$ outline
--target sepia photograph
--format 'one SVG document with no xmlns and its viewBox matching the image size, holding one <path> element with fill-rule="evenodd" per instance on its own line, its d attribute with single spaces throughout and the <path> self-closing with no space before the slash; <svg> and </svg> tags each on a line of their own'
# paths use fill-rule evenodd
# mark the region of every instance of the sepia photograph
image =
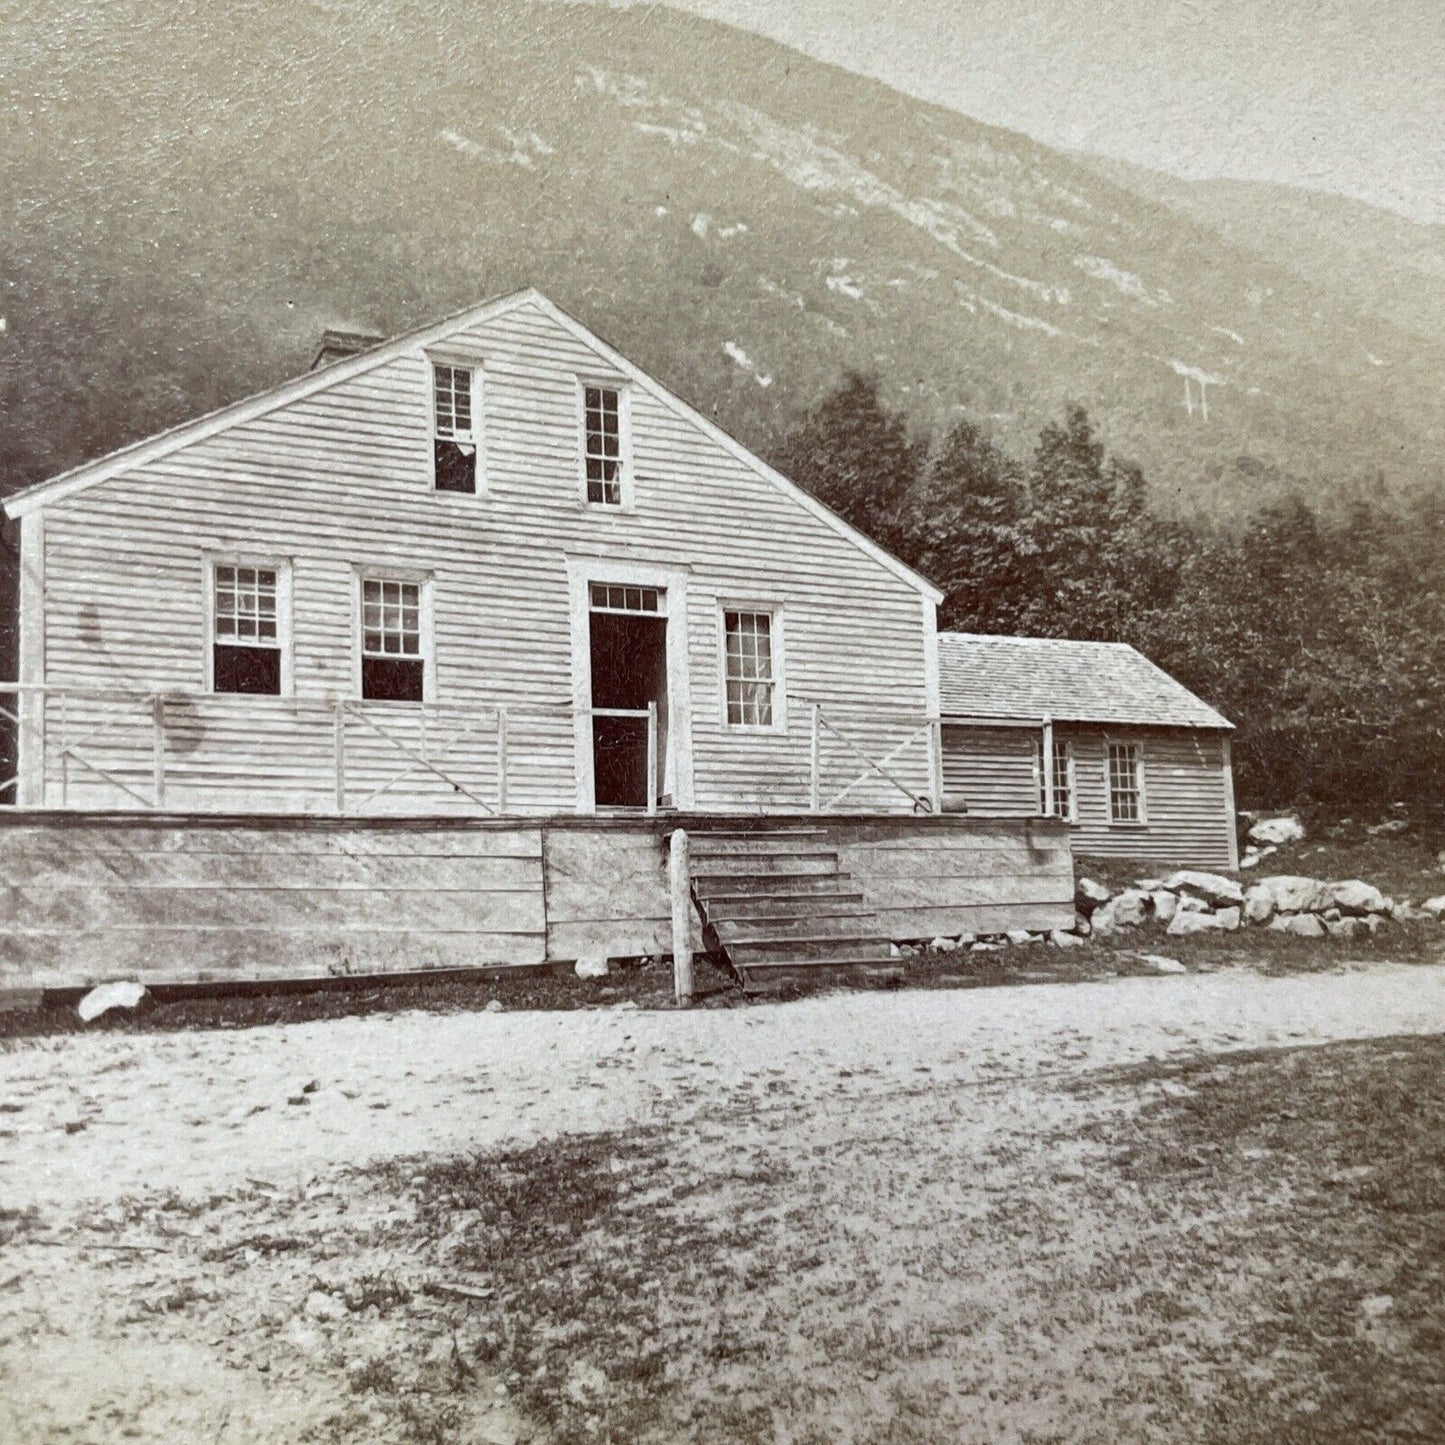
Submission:
<svg viewBox="0 0 1445 1445">
<path fill-rule="evenodd" d="M 1445 1439 L 1445 11 L 1415 0 L 0 0 L 0 1445 L 1436 1445 Z"/>
</svg>

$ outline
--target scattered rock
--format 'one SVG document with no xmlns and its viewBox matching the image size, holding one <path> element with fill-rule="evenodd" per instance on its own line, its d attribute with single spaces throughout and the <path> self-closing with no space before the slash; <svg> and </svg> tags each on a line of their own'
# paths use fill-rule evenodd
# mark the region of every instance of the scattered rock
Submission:
<svg viewBox="0 0 1445 1445">
<path fill-rule="evenodd" d="M 1178 910 L 1179 900 L 1177 894 L 1161 889 L 1151 894 L 1151 901 L 1155 917 L 1160 922 L 1166 925 L 1172 920 Z"/>
<path fill-rule="evenodd" d="M 1184 964 L 1178 960 L 1167 956 L 1149 954 L 1140 956 L 1139 962 L 1161 974 L 1181 974 L 1187 972 Z"/>
<path fill-rule="evenodd" d="M 1384 913 L 1388 911 L 1387 900 L 1379 889 L 1358 879 L 1322 884 L 1318 906 L 1321 911 L 1337 907 L 1342 914 L 1363 915 Z"/>
<path fill-rule="evenodd" d="M 1210 905 L 1200 897 L 1190 894 L 1177 895 L 1176 913 L 1210 913 Z"/>
<path fill-rule="evenodd" d="M 1278 875 L 1262 879 L 1248 890 L 1244 898 L 1246 917 L 1252 922 L 1265 923 L 1275 912 L 1296 913 L 1316 911 L 1320 907 L 1322 886 L 1317 880 L 1291 875 Z"/>
<path fill-rule="evenodd" d="M 1092 913 L 1095 908 L 1108 902 L 1111 895 L 1109 890 L 1104 885 L 1085 877 L 1081 877 L 1076 881 L 1075 894 L 1076 906 L 1086 914 Z"/>
<path fill-rule="evenodd" d="M 902 950 L 896 942 L 890 942 L 889 947 L 889 957 L 895 959 L 903 957 Z"/>
<path fill-rule="evenodd" d="M 1247 835 L 1249 841 L 1258 844 L 1285 845 L 1303 840 L 1305 836 L 1305 829 L 1297 813 L 1260 819 L 1249 828 Z"/>
<path fill-rule="evenodd" d="M 930 949 L 941 952 L 955 951 L 957 945 L 953 939 L 941 936 L 935 936 L 928 945 Z"/>
<path fill-rule="evenodd" d="M 1424 901 L 1421 906 L 1422 911 L 1438 919 L 1445 915 L 1445 894 Z"/>
<path fill-rule="evenodd" d="M 1219 922 L 1219 926 L 1226 931 L 1233 931 L 1239 929 L 1241 922 L 1241 910 L 1237 907 L 1219 909 L 1214 915 Z"/>
<path fill-rule="evenodd" d="M 1062 948 L 1071 948 L 1083 946 L 1085 941 L 1082 937 L 1069 931 L 1055 929 L 1049 935 L 1049 940 L 1054 946 Z"/>
<path fill-rule="evenodd" d="M 1365 930 L 1364 920 L 1353 917 L 1325 921 L 1325 927 L 1330 935 L 1347 938 L 1353 938 L 1359 933 Z"/>
<path fill-rule="evenodd" d="M 998 943 L 979 940 L 970 946 L 970 952 L 993 951 L 999 951 L 1003 949 L 1005 945 Z"/>
<path fill-rule="evenodd" d="M 309 1318 L 322 1321 L 334 1321 L 343 1318 L 347 1312 L 344 1302 L 321 1290 L 313 1290 L 307 1297 L 304 1304 L 304 1312 Z"/>
<path fill-rule="evenodd" d="M 958 936 L 957 942 L 959 949 L 965 949 L 971 946 L 977 939 L 976 935 L 970 932 L 966 932 Z"/>
<path fill-rule="evenodd" d="M 504 1006 L 499 999 L 492 999 L 486 1005 L 483 1012 L 493 1014 L 504 1012 Z"/>
<path fill-rule="evenodd" d="M 1119 927 L 1134 927 L 1143 923 L 1147 915 L 1149 907 L 1149 895 L 1139 890 L 1125 890 L 1116 896 L 1108 905 L 1113 911 L 1115 925 Z"/>
<path fill-rule="evenodd" d="M 1388 1295 L 1377 1295 L 1362 1300 L 1360 1306 L 1361 1310 L 1368 1318 L 1375 1319 L 1379 1318 L 1391 1311 L 1394 1306 L 1393 1296 Z"/>
<path fill-rule="evenodd" d="M 76 1011 L 82 1021 L 89 1022 L 114 1008 L 134 1009 L 146 996 L 146 988 L 137 981 L 124 980 L 102 984 L 90 990 L 80 1001 Z"/>
<path fill-rule="evenodd" d="M 1171 921 L 1166 931 L 1170 936 L 1184 936 L 1211 931 L 1224 931 L 1228 926 L 1221 915 L 1207 911 L 1185 911 L 1181 909 Z M 1230 910 L 1235 916 L 1236 928 L 1238 916 L 1237 910 Z"/>
<path fill-rule="evenodd" d="M 574 973 L 579 979 L 592 980 L 604 978 L 609 975 L 610 969 L 607 958 L 598 956 L 587 956 L 578 959 L 574 965 Z"/>
<path fill-rule="evenodd" d="M 1300 937 L 1311 938 L 1319 938 L 1325 936 L 1327 931 L 1326 924 L 1314 913 L 1300 913 L 1298 914 L 1279 914 L 1268 925 L 1271 930 L 1287 933 Z"/>
<path fill-rule="evenodd" d="M 1007 931 L 1006 937 L 1009 943 L 1017 945 L 1024 945 L 1031 944 L 1037 941 L 1036 936 L 1028 930 L 1016 929 Z"/>
<path fill-rule="evenodd" d="M 1256 866 L 1266 858 L 1278 852 L 1277 848 L 1271 845 L 1261 849 L 1256 849 L 1252 844 L 1242 857 L 1239 865 L 1240 869 L 1250 869 Z"/>
<path fill-rule="evenodd" d="M 1243 891 L 1241 885 L 1235 880 L 1217 874 L 1188 870 L 1181 870 L 1171 875 L 1165 882 L 1164 886 L 1171 891 L 1194 894 L 1215 906 L 1224 906 L 1243 903 Z"/>
<path fill-rule="evenodd" d="M 1396 817 L 1365 829 L 1368 835 L 1375 836 L 1396 834 L 1405 830 L 1408 826 L 1408 820 Z"/>
<path fill-rule="evenodd" d="M 1415 922 L 1434 921 L 1435 915 L 1422 907 L 1414 905 L 1410 900 L 1394 901 L 1390 916 L 1400 922 Z"/>
<path fill-rule="evenodd" d="M 1095 909 L 1089 920 L 1092 933 L 1099 936 L 1107 936 L 1116 932 L 1118 927 L 1115 912 L 1111 903 L 1107 903 Z"/>
</svg>

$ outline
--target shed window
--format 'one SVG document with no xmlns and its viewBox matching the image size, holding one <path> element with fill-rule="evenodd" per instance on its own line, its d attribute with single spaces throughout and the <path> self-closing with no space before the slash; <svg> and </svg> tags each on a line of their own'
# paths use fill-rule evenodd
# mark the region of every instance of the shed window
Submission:
<svg viewBox="0 0 1445 1445">
<path fill-rule="evenodd" d="M 1111 743 L 1107 746 L 1107 778 L 1109 797 L 1110 821 L 1116 823 L 1139 823 L 1144 821 L 1144 804 L 1140 746 L 1136 743 Z"/>
<path fill-rule="evenodd" d="M 583 387 L 584 399 L 585 461 L 587 497 L 588 503 L 622 506 L 622 446 L 620 393 L 615 388 L 587 385 Z"/>
<path fill-rule="evenodd" d="M 1073 755 L 1072 743 L 1055 737 L 1053 744 L 1053 816 L 1072 821 L 1073 793 L 1072 783 Z M 1043 738 L 1035 738 L 1035 765 L 1038 785 L 1039 807 L 1041 813 L 1049 814 L 1043 765 Z"/>
<path fill-rule="evenodd" d="M 361 691 L 363 699 L 422 702 L 425 694 L 425 664 L 422 646 L 421 584 L 413 582 L 373 578 L 362 579 L 362 630 Z"/>
<path fill-rule="evenodd" d="M 217 563 L 213 569 L 213 614 L 212 689 L 218 693 L 279 695 L 281 691 L 281 668 L 282 652 L 278 626 L 278 578 L 276 569 Z"/>
<path fill-rule="evenodd" d="M 769 727 L 773 725 L 775 680 L 772 638 L 772 615 L 766 612 L 744 611 L 724 611 L 726 659 L 725 680 L 728 725 Z"/>
<path fill-rule="evenodd" d="M 475 493 L 477 484 L 477 447 L 474 417 L 474 371 L 470 368 L 436 362 L 433 367 L 434 424 L 433 448 L 434 458 L 434 484 L 437 491 Z"/>
</svg>

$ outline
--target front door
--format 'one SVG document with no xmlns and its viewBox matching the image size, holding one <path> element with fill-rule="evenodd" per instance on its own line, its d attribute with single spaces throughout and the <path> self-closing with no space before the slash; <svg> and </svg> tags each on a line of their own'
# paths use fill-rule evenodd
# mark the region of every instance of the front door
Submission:
<svg viewBox="0 0 1445 1445">
<path fill-rule="evenodd" d="M 649 747 L 648 706 L 655 703 L 657 714 L 655 778 L 659 795 L 667 787 L 667 623 L 664 588 L 593 582 L 589 596 L 591 697 L 595 803 L 598 807 L 639 808 L 648 807 Z"/>
</svg>

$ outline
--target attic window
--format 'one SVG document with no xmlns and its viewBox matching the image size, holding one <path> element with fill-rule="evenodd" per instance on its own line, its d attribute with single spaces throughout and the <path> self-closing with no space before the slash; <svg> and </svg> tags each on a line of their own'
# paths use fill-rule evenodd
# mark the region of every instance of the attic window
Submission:
<svg viewBox="0 0 1445 1445">
<path fill-rule="evenodd" d="M 281 693 L 282 652 L 278 611 L 278 574 L 275 568 L 215 563 L 213 570 L 212 690 L 217 693 L 276 695 Z"/>
<path fill-rule="evenodd" d="M 620 393 L 616 388 L 588 384 L 583 387 L 584 411 L 586 494 L 589 504 L 623 506 L 622 411 Z"/>
<path fill-rule="evenodd" d="M 473 368 L 443 363 L 433 363 L 433 391 L 434 413 L 433 446 L 434 487 L 439 491 L 475 493 L 477 489 L 476 388 L 477 377 Z"/>
</svg>

